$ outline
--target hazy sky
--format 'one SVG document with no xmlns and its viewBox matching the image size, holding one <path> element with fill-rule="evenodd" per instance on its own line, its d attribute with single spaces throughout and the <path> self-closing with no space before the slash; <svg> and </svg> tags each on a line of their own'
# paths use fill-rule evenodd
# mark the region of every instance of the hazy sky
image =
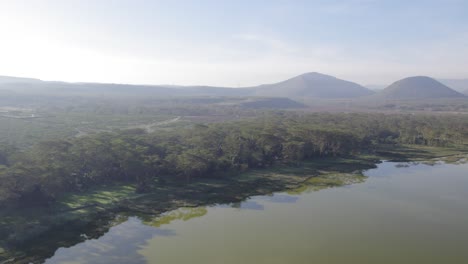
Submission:
<svg viewBox="0 0 468 264">
<path fill-rule="evenodd" d="M 384 84 L 406 76 L 419 75 L 448 78 L 468 78 L 468 0 L 419 1 L 415 0 L 367 1 L 318 1 L 230 0 L 197 1 L 89 0 L 27 0 L 0 0 L 0 75 L 33 77 L 49 80 L 168 84 L 199 84 L 233 86 L 245 86 L 278 81 L 305 72 L 315 71 L 366 84 Z"/>
</svg>

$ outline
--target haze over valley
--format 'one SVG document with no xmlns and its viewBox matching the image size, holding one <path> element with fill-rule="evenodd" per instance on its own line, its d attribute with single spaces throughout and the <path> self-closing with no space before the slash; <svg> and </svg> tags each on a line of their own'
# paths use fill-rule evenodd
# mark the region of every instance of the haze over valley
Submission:
<svg viewBox="0 0 468 264">
<path fill-rule="evenodd" d="M 240 264 L 311 264 L 413 264 L 468 263 L 468 49 L 468 1 L 335 0 L 331 1 L 225 1 L 37 0 L 1 0 L 0 13 L 0 264 L 86 264 L 90 263 L 115 264 Z"/>
<path fill-rule="evenodd" d="M 401 99 L 399 100 L 412 99 L 443 98 L 464 97 L 462 94 L 434 79 L 426 76 L 419 76 L 409 77 L 399 80 L 384 88 L 382 92 L 369 89 L 356 83 L 344 80 L 328 75 L 315 72 L 310 72 L 293 77 L 281 82 L 250 87 L 224 87 L 202 86 L 156 85 L 138 85 L 103 83 L 71 83 L 55 81 L 42 81 L 38 79 L 4 76 L 0 76 L 0 89 L 3 93 L 36 94 L 41 93 L 45 94 L 78 95 L 92 94 L 111 95 L 123 94 L 136 95 L 165 96 L 252 96 L 275 97 L 330 99 L 358 98 L 373 95 L 380 95 L 374 98 Z"/>
</svg>

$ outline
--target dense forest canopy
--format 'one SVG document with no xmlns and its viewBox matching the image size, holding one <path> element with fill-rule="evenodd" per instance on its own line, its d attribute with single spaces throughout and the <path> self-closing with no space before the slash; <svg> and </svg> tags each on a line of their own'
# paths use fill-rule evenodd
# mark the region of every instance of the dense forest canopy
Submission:
<svg viewBox="0 0 468 264">
<path fill-rule="evenodd" d="M 197 177 L 223 177 L 252 168 L 258 168 L 270 166 L 276 163 L 295 163 L 304 160 L 332 156 L 343 156 L 361 153 L 372 153 L 380 144 L 417 144 L 435 146 L 448 146 L 465 144 L 468 138 L 468 117 L 464 115 L 446 115 L 442 116 L 412 115 L 364 114 L 352 113 L 346 114 L 277 112 L 264 114 L 256 119 L 223 123 L 201 124 L 190 127 L 149 133 L 141 129 L 133 129 L 102 133 L 76 138 L 49 140 L 41 142 L 25 150 L 16 149 L 15 146 L 3 146 L 0 150 L 0 205 L 46 205 L 65 192 L 79 192 L 96 185 L 120 182 L 134 182 L 137 186 L 137 191 L 144 192 L 154 183 L 162 183 L 169 177 L 179 180 L 183 184 Z"/>
</svg>

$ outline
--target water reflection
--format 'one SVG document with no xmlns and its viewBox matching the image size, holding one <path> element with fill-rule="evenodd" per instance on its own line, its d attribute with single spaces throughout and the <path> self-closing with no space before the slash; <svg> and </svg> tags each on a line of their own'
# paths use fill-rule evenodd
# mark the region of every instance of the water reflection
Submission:
<svg viewBox="0 0 468 264">
<path fill-rule="evenodd" d="M 324 189 L 335 187 L 341 187 L 352 184 L 365 182 L 368 176 L 364 176 L 361 171 L 354 173 L 330 173 L 317 176 L 311 178 L 305 182 L 297 188 L 286 191 L 287 194 L 292 195 L 299 195 L 312 192 L 318 191 Z"/>
<path fill-rule="evenodd" d="M 221 204 L 216 206 L 219 208 L 233 208 L 237 209 L 254 210 L 265 210 L 264 205 L 260 204 L 257 202 L 255 201 L 249 200 L 247 201 L 239 202 L 228 204 Z"/>
<path fill-rule="evenodd" d="M 121 224 L 110 229 L 107 234 L 96 240 L 90 240 L 70 248 L 61 248 L 46 263 L 212 263 L 232 264 L 244 263 L 349 263 L 467 263 L 468 257 L 464 250 L 468 244 L 468 231 L 465 224 L 468 219 L 468 179 L 466 175 L 467 165 L 439 165 L 439 160 L 432 167 L 421 163 L 402 163 L 384 162 L 376 168 L 365 172 L 365 176 L 359 173 L 321 175 L 311 179 L 298 188 L 287 192 L 253 197 L 243 202 L 206 207 L 181 208 L 158 216 L 148 216 L 131 217 Z M 347 189 L 330 187 L 342 186 L 353 183 L 365 183 L 353 185 Z M 330 191 L 313 193 L 322 188 Z"/>
<path fill-rule="evenodd" d="M 150 215 L 141 215 L 128 218 L 121 216 L 114 221 L 122 223 L 113 227 L 103 236 L 97 239 L 91 239 L 70 248 L 59 248 L 55 253 L 54 257 L 46 260 L 45 264 L 72 263 L 94 263 L 98 264 L 117 263 L 128 263 L 133 264 L 146 263 L 144 257 L 138 254 L 138 251 L 146 246 L 146 241 L 158 236 L 175 236 L 176 234 L 173 230 L 160 228 L 165 225 L 169 225 L 177 220 L 186 221 L 207 215 L 208 210 L 206 207 L 187 207 L 174 210 L 155 217 Z M 265 210 L 265 205 L 261 203 L 262 201 L 279 204 L 292 203 L 296 203 L 299 198 L 297 195 L 326 188 L 364 181 L 365 177 L 360 174 L 329 174 L 311 179 L 298 188 L 290 191 L 285 194 L 275 194 L 264 196 L 257 196 L 246 201 L 236 203 L 217 205 L 216 208 L 234 208 L 244 210 L 252 210 L 261 211 Z"/>
<path fill-rule="evenodd" d="M 204 207 L 187 207 L 183 208 L 180 208 L 163 214 L 159 216 L 155 217 L 147 216 L 149 217 L 143 217 L 143 223 L 148 226 L 159 227 L 163 225 L 167 225 L 176 220 L 180 220 L 185 221 L 190 220 L 190 219 L 203 216 L 207 214 L 207 209 Z"/>
<path fill-rule="evenodd" d="M 207 215 L 197 221 L 172 223 L 171 228 L 177 230 L 178 237 L 158 237 L 151 239 L 147 247 L 139 252 L 147 257 L 148 263 L 176 264 L 181 263 L 226 264 L 253 263 L 257 264 L 288 263 L 366 264 L 375 263 L 389 264 L 398 263 L 411 264 L 434 263 L 468 263 L 468 229 L 466 225 L 468 218 L 468 188 L 467 165 L 456 166 L 452 165 L 430 166 L 422 164 L 412 164 L 408 167 L 395 167 L 395 163 L 387 162 L 375 169 L 365 172 L 369 177 L 358 175 L 330 175 L 315 179 L 288 194 L 284 193 L 253 197 L 249 200 L 264 206 L 264 210 L 233 210 L 226 206 L 209 208 Z M 363 182 L 346 188 L 330 188 L 341 184 Z M 329 190 L 321 192 L 313 192 L 324 187 Z M 175 255 L 174 248 L 183 253 Z M 295 205 L 281 203 L 288 201 Z"/>
<path fill-rule="evenodd" d="M 70 248 L 59 248 L 55 253 L 54 257 L 46 260 L 45 264 L 89 263 L 102 264 L 107 264 L 122 263 L 135 264 L 146 263 L 145 259 L 136 252 L 143 248 L 148 240 L 157 236 L 174 236 L 175 232 L 171 230 L 151 227 L 152 226 L 142 225 L 140 220 L 135 217 L 130 217 L 127 221 L 119 225 L 113 227 L 104 235 L 98 239 L 87 240 Z"/>
<path fill-rule="evenodd" d="M 281 204 L 288 203 L 294 203 L 298 201 L 299 197 L 295 196 L 288 195 L 283 193 L 274 193 L 274 194 L 263 196 L 258 196 L 254 198 L 259 201 L 263 201 L 271 203 L 277 203 Z"/>
</svg>

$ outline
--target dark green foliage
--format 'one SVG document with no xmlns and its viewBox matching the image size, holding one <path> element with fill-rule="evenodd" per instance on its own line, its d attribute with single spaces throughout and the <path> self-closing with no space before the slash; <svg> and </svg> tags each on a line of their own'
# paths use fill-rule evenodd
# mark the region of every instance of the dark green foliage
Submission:
<svg viewBox="0 0 468 264">
<path fill-rule="evenodd" d="M 0 204 L 37 205 L 48 205 L 59 195 L 65 192 L 77 192 L 86 190 L 95 185 L 123 182 L 137 183 L 137 192 L 147 192 L 155 181 L 161 182 L 171 177 L 178 179 L 183 184 L 199 177 L 219 177 L 253 168 L 267 167 L 279 162 L 294 163 L 304 160 L 334 156 L 345 156 L 361 152 L 371 152 L 380 144 L 417 144 L 431 146 L 463 145 L 468 137 L 468 118 L 462 115 L 433 116 L 366 114 L 331 114 L 271 113 L 259 118 L 248 121 L 199 125 L 189 128 L 148 133 L 141 129 L 133 129 L 110 133 L 102 133 L 66 140 L 51 140 L 42 142 L 25 151 L 15 151 L 11 148 L 6 148 L 0 153 L 3 163 L 0 168 Z"/>
</svg>

